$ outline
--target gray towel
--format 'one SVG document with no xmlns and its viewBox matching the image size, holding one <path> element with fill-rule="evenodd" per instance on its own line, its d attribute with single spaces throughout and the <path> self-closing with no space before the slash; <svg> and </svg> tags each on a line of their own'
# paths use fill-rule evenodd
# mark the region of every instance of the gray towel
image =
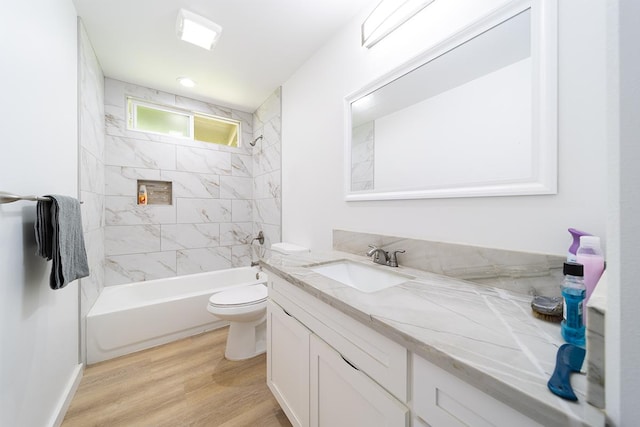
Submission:
<svg viewBox="0 0 640 427">
<path fill-rule="evenodd" d="M 54 195 L 46 195 L 52 201 L 37 201 L 37 216 L 35 224 L 35 231 L 37 247 L 36 254 L 53 262 L 50 278 L 50 288 L 55 289 L 60 289 L 76 279 L 88 276 L 89 271 L 81 220 L 80 204 L 77 199 L 66 196 Z"/>
</svg>

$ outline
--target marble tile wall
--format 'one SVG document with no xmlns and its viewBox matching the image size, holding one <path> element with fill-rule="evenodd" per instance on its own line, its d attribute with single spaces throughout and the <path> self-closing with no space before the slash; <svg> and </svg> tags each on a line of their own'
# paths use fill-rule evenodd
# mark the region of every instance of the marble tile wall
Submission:
<svg viewBox="0 0 640 427">
<path fill-rule="evenodd" d="M 268 172 L 263 168 L 266 161 L 279 164 L 279 90 L 275 102 L 278 120 L 273 119 L 270 106 L 265 108 L 264 121 L 259 122 L 269 144 L 262 149 L 273 151 L 262 161 L 254 161 L 256 151 L 247 143 L 253 139 L 255 115 L 111 79 L 105 79 L 105 118 L 106 124 L 105 175 L 105 285 L 112 285 L 249 265 L 251 261 L 250 242 L 254 233 L 254 168 L 258 169 L 261 176 Z M 126 124 L 126 96 L 131 96 L 157 103 L 239 120 L 242 128 L 241 147 L 235 148 L 161 135 L 128 130 Z M 173 205 L 136 205 L 137 179 L 171 181 L 173 185 Z M 268 219 L 275 215 L 267 211 Z"/>
<path fill-rule="evenodd" d="M 279 87 L 256 111 L 253 116 L 254 139 L 261 135 L 263 139 L 258 141 L 253 149 L 253 216 L 252 220 L 254 237 L 262 230 L 265 237 L 265 244 L 261 247 L 256 240 L 253 244 L 253 252 L 252 256 L 256 259 L 265 255 L 272 242 L 281 242 L 281 91 Z"/>
<path fill-rule="evenodd" d="M 351 191 L 373 190 L 374 186 L 374 122 L 372 121 L 360 125 L 353 128 L 352 136 L 351 171 Z"/>
<path fill-rule="evenodd" d="M 338 230 L 333 230 L 333 248 L 345 252 L 363 255 L 369 250 L 368 245 L 374 245 L 388 251 L 405 250 L 406 252 L 398 255 L 399 264 L 429 272 L 530 295 L 560 296 L 560 285 L 563 279 L 562 269 L 565 258 L 561 256 L 521 252 L 422 240 Z"/>
<path fill-rule="evenodd" d="M 85 317 L 97 299 L 104 286 L 104 225 L 105 177 L 104 152 L 105 148 L 104 121 L 104 78 L 101 68 L 83 25 L 79 20 L 78 27 L 79 50 L 78 54 L 79 66 L 79 152 L 80 162 L 79 169 L 81 206 L 85 241 L 90 271 L 90 275 L 80 280 L 80 292 L 81 338 L 82 360 L 86 360 L 84 341 L 85 333 Z"/>
</svg>

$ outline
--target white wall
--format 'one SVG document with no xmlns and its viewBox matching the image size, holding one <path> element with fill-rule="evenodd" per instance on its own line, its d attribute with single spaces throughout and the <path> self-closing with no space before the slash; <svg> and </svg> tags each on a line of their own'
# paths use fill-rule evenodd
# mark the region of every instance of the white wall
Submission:
<svg viewBox="0 0 640 427">
<path fill-rule="evenodd" d="M 78 197 L 77 132 L 77 77 L 76 12 L 70 0 L 31 0 L 4 2 L 0 17 L 2 64 L 0 75 L 3 87 L 0 103 L 0 144 L 1 149 L 0 190 L 26 194 L 58 193 Z M 18 202 L 0 207 L 0 426 L 38 427 L 54 425 L 70 387 L 80 371 L 78 363 L 78 288 L 75 282 L 60 290 L 52 291 L 48 285 L 50 264 L 36 256 L 33 226 L 35 218 L 35 202 Z"/>
<path fill-rule="evenodd" d="M 597 0 L 566 0 L 559 3 L 559 189 L 558 195 L 546 196 L 367 202 L 343 202 L 343 120 L 344 97 L 384 74 L 488 11 L 503 4 L 505 0 L 452 0 L 433 3 L 412 20 L 368 51 L 359 45 L 359 26 L 369 10 L 365 10 L 310 59 L 283 85 L 283 239 L 318 249 L 331 248 L 331 230 L 335 228 L 357 231 L 543 253 L 564 254 L 570 242 L 566 228 L 571 226 L 605 236 L 606 183 L 605 110 L 605 4 Z"/>
<path fill-rule="evenodd" d="M 608 279 L 608 308 L 606 320 L 606 406 L 610 423 L 614 426 L 636 426 L 640 417 L 640 407 L 637 403 L 640 392 L 640 334 L 637 329 L 640 324 L 640 311 L 637 306 L 640 299 L 638 252 L 640 245 L 640 185 L 640 168 L 640 148 L 637 143 L 640 138 L 640 58 L 638 54 L 637 41 L 640 37 L 640 29 L 637 24 L 640 19 L 640 3 L 620 0 L 608 2 L 609 34 L 608 44 L 609 58 L 609 151 L 608 155 L 609 167 L 608 234 L 609 256 L 607 261 Z"/>
</svg>

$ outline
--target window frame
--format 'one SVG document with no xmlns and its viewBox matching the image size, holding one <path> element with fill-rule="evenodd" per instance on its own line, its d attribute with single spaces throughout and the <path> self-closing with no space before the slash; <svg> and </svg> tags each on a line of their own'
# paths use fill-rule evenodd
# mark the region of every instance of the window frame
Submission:
<svg viewBox="0 0 640 427">
<path fill-rule="evenodd" d="M 231 148 L 240 148 L 243 146 L 242 133 L 242 122 L 239 120 L 232 119 L 198 111 L 183 109 L 175 107 L 156 103 L 130 96 L 126 96 L 126 115 L 127 113 L 126 122 L 127 130 L 165 136 L 182 139 Z M 139 129 L 137 127 L 137 106 L 139 106 L 189 117 L 189 135 L 183 136 L 172 135 L 168 133 Z M 237 145 L 236 147 L 225 144 L 207 141 L 203 141 L 195 139 L 195 118 L 196 116 L 210 119 L 230 124 L 237 125 Z"/>
</svg>

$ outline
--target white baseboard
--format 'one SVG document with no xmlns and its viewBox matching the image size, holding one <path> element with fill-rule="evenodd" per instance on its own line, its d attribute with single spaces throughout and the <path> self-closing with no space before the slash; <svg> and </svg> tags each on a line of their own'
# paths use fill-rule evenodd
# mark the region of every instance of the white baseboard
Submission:
<svg viewBox="0 0 640 427">
<path fill-rule="evenodd" d="M 78 388 L 83 375 L 84 368 L 84 364 L 78 364 L 74 369 L 56 408 L 53 415 L 49 426 L 54 427 L 60 427 L 63 421 L 67 411 Z"/>
</svg>

